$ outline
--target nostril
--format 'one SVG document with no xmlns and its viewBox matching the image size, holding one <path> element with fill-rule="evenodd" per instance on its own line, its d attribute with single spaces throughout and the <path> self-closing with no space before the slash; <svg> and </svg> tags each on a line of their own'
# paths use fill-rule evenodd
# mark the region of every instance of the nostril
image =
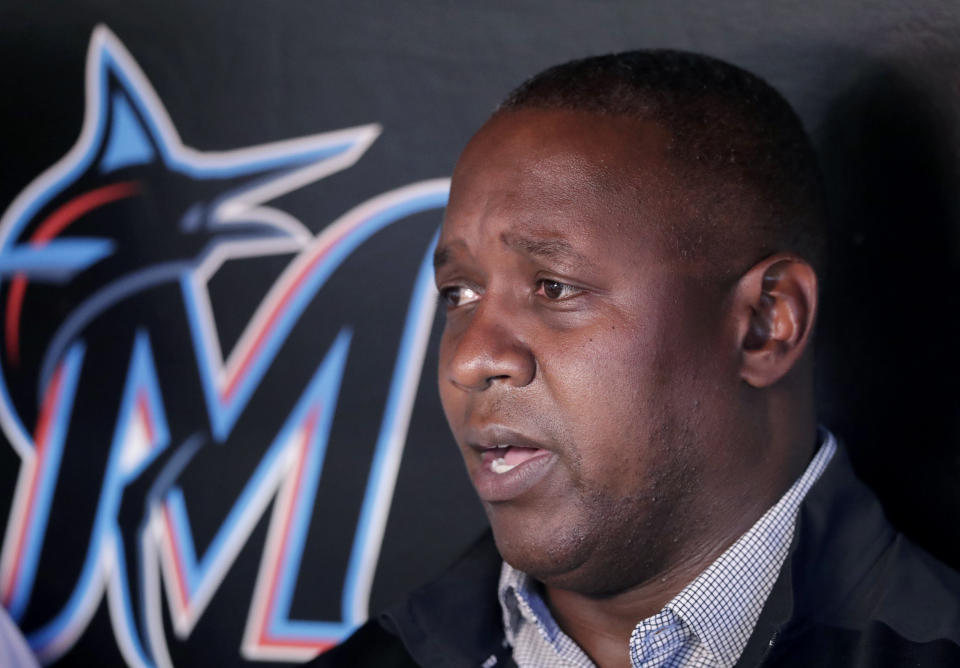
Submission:
<svg viewBox="0 0 960 668">
<path fill-rule="evenodd" d="M 455 376 L 450 377 L 451 384 L 460 389 L 467 391 L 482 391 L 487 389 L 499 381 L 509 384 L 514 378 L 509 374 L 498 374 L 500 375 L 485 376 L 478 379 L 474 382 L 470 382 L 470 379 L 465 377 L 459 378 Z"/>
</svg>

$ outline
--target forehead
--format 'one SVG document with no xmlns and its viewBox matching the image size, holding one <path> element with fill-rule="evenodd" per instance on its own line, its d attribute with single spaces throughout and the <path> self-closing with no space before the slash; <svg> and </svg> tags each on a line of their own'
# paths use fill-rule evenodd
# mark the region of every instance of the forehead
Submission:
<svg viewBox="0 0 960 668">
<path fill-rule="evenodd" d="M 519 110 L 496 115 L 472 139 L 459 160 L 454 173 L 441 245 L 458 245 L 473 234 L 494 230 L 498 236 L 529 233 L 536 237 L 579 237 L 585 240 L 614 236 L 624 240 L 642 237 L 649 241 L 676 213 L 672 204 L 675 182 L 668 155 L 669 135 L 659 124 L 629 118 L 581 112 L 546 110 Z"/>
</svg>

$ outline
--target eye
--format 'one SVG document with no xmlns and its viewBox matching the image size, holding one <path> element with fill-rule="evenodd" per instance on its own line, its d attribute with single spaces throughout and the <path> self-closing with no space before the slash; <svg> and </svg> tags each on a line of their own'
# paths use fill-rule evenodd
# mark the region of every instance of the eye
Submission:
<svg viewBox="0 0 960 668">
<path fill-rule="evenodd" d="M 582 290 L 571 285 L 554 280 L 548 279 L 541 279 L 537 281 L 538 288 L 537 293 L 552 301 L 558 301 L 574 297 L 582 293 Z"/>
<path fill-rule="evenodd" d="M 440 289 L 440 296 L 449 308 L 459 307 L 474 302 L 479 298 L 479 294 L 474 290 L 465 286 L 450 286 Z"/>
</svg>

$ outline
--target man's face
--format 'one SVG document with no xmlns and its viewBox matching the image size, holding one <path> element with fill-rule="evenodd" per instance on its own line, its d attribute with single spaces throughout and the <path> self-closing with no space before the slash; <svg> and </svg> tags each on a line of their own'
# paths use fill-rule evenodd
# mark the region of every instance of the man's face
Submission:
<svg viewBox="0 0 960 668">
<path fill-rule="evenodd" d="M 709 284 L 699 266 L 671 247 L 671 232 L 684 223 L 678 211 L 679 184 L 669 169 L 668 135 L 655 123 L 563 111 L 524 110 L 497 115 L 472 140 L 458 163 L 438 249 L 436 279 L 448 312 L 440 349 L 439 388 L 444 411 L 489 518 L 502 556 L 511 564 L 550 584 L 587 593 L 611 593 L 656 576 L 694 548 L 703 528 L 703 504 L 714 504 L 714 484 L 732 470 L 726 448 L 714 438 L 731 418 L 738 351 L 724 291 Z"/>
</svg>

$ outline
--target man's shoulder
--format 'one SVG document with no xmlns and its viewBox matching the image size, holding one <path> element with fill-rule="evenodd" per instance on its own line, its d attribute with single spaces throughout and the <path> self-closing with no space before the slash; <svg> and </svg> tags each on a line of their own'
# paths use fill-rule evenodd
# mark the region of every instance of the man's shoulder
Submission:
<svg viewBox="0 0 960 668">
<path fill-rule="evenodd" d="M 886 557 L 878 566 L 879 571 L 874 586 L 880 599 L 877 608 L 878 619 L 907 637 L 917 641 L 948 640 L 960 646 L 960 573 L 940 561 L 899 533 Z"/>
<path fill-rule="evenodd" d="M 847 594 L 833 602 L 832 606 L 818 610 L 781 639 L 782 648 L 795 659 L 783 665 L 813 665 L 795 662 L 801 658 L 812 659 L 811 653 L 815 653 L 820 666 L 829 657 L 828 665 L 897 665 L 960 665 L 960 574 L 935 558 L 901 534 L 896 534 L 876 561 L 865 568 L 861 579 Z"/>
<path fill-rule="evenodd" d="M 960 648 L 953 640 L 942 638 L 921 642 L 910 640 L 895 629 L 876 620 L 872 620 L 861 629 L 848 629 L 827 625 L 816 625 L 806 628 L 803 632 L 779 639 L 763 665 L 780 668 L 797 668 L 815 666 L 826 668 L 869 668 L 914 666 L 924 668 L 960 666 Z"/>
<path fill-rule="evenodd" d="M 501 612 L 496 594 L 500 569 L 502 562 L 490 533 L 486 532 L 441 576 L 416 590 L 402 602 L 388 609 L 362 626 L 342 644 L 321 656 L 311 665 L 327 667 L 362 666 L 388 666 L 398 668 L 413 666 L 457 666 L 510 665 L 509 648 L 504 642 Z M 491 657 L 496 657 L 495 664 L 490 662 Z"/>
<path fill-rule="evenodd" d="M 785 574 L 792 580 L 792 618 L 774 640 L 764 665 L 921 666 L 960 665 L 960 575 L 890 526 L 876 497 L 854 474 L 845 453 L 841 451 L 803 505 L 795 548 Z"/>
<path fill-rule="evenodd" d="M 766 665 L 782 667 L 801 666 L 875 667 L 880 666 L 960 666 L 960 574 L 936 559 L 901 534 L 897 534 L 880 559 L 868 569 L 860 583 L 832 609 L 824 609 L 782 635 L 771 649 Z"/>
<path fill-rule="evenodd" d="M 960 573 L 938 560 L 893 527 L 888 521 L 878 499 L 855 475 L 846 454 L 841 450 L 825 474 L 822 487 L 813 489 L 802 511 L 797 548 L 793 556 L 794 580 L 804 591 L 797 591 L 798 598 L 808 598 L 804 611 L 812 619 L 850 627 L 862 620 L 876 620 L 913 637 L 949 637 L 960 644 Z"/>
</svg>

